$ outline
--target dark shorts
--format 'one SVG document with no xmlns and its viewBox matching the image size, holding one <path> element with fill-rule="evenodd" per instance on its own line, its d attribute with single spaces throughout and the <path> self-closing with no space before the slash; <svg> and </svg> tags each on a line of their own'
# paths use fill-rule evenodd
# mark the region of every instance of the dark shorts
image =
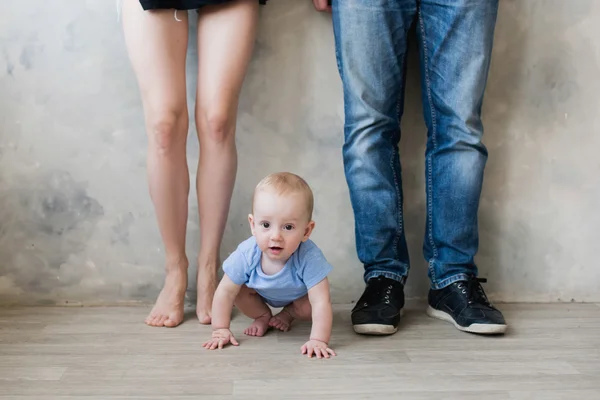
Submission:
<svg viewBox="0 0 600 400">
<path fill-rule="evenodd" d="M 214 5 L 223 4 L 234 0 L 140 0 L 143 10 L 166 9 L 189 10 L 198 9 L 204 6 L 210 5 Z M 267 0 L 257 0 L 261 4 L 266 4 Z"/>
</svg>

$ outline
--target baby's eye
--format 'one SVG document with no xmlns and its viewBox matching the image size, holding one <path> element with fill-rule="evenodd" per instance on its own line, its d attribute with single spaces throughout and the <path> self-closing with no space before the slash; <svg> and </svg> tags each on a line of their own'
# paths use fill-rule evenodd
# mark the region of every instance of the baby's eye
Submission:
<svg viewBox="0 0 600 400">
<path fill-rule="evenodd" d="M 293 228 L 293 225 L 289 224 L 287 225 L 286 226 L 285 224 L 284 229 L 290 231 L 288 230 L 293 230 L 294 226 Z"/>
<path fill-rule="evenodd" d="M 270 227 L 270 223 L 268 222 L 262 222 L 261 225 L 263 228 L 268 229 Z"/>
</svg>

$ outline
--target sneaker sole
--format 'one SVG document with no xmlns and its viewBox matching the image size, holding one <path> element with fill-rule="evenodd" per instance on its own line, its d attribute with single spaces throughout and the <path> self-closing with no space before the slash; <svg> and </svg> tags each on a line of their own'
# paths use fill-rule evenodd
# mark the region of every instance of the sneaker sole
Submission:
<svg viewBox="0 0 600 400">
<path fill-rule="evenodd" d="M 398 327 L 394 327 L 393 325 L 377 324 L 358 324 L 353 326 L 354 331 L 358 334 L 378 336 L 389 335 L 396 333 L 398 331 Z M 404 309 L 400 309 L 400 316 L 402 317 L 404 313 Z"/>
<path fill-rule="evenodd" d="M 383 335 L 389 335 L 393 334 L 397 332 L 398 328 L 391 325 L 371 324 L 363 324 L 359 325 L 353 325 L 353 328 L 356 333 L 366 335 L 376 335 L 374 336 Z"/>
<path fill-rule="evenodd" d="M 458 330 L 471 333 L 482 334 L 501 334 L 505 333 L 507 329 L 507 325 L 497 324 L 472 324 L 467 327 L 460 326 L 456 322 L 448 313 L 435 309 L 428 305 L 427 313 L 430 317 L 442 320 L 448 322 L 452 323 Z"/>
</svg>

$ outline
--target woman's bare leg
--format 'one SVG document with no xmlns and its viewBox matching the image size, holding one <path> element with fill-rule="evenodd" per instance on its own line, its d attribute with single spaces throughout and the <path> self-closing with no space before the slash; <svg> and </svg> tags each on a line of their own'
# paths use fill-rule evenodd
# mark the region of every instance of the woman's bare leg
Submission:
<svg viewBox="0 0 600 400">
<path fill-rule="evenodd" d="M 184 297 L 187 286 L 187 271 L 188 263 L 185 252 L 185 240 L 188 204 L 189 176 L 186 159 L 186 141 L 189 123 L 186 103 L 185 62 L 188 38 L 188 22 L 186 13 L 180 11 L 177 22 L 172 10 L 144 11 L 137 0 L 125 0 L 122 11 L 124 32 L 129 55 L 141 92 L 149 141 L 147 164 L 150 194 L 155 208 L 159 227 L 166 254 L 166 277 L 164 286 L 154 307 L 145 321 L 148 325 L 173 327 L 179 325 L 183 320 Z"/>
<path fill-rule="evenodd" d="M 211 308 L 217 280 L 216 275 L 220 263 L 219 252 L 228 214 L 237 168 L 237 153 L 235 143 L 236 120 L 239 96 L 253 49 L 258 15 L 258 2 L 254 0 L 238 0 L 224 5 L 203 7 L 199 15 L 198 28 L 198 43 L 199 69 L 196 110 L 196 122 L 200 144 L 200 159 L 197 176 L 197 186 L 200 223 L 201 243 L 198 260 L 197 305 L 197 315 L 200 323 L 207 324 L 211 322 Z"/>
</svg>

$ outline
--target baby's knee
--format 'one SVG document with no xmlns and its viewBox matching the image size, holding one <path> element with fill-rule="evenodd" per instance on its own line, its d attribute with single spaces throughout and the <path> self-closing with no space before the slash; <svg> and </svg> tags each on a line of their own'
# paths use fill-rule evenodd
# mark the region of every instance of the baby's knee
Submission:
<svg viewBox="0 0 600 400">
<path fill-rule="evenodd" d="M 297 318 L 304 319 L 310 319 L 312 315 L 312 308 L 307 296 L 297 300 L 292 303 L 293 311 Z"/>
<path fill-rule="evenodd" d="M 236 298 L 237 299 L 244 299 L 248 298 L 252 296 L 256 296 L 257 292 L 254 290 L 249 288 L 245 285 L 242 285 L 240 289 Z"/>
</svg>

